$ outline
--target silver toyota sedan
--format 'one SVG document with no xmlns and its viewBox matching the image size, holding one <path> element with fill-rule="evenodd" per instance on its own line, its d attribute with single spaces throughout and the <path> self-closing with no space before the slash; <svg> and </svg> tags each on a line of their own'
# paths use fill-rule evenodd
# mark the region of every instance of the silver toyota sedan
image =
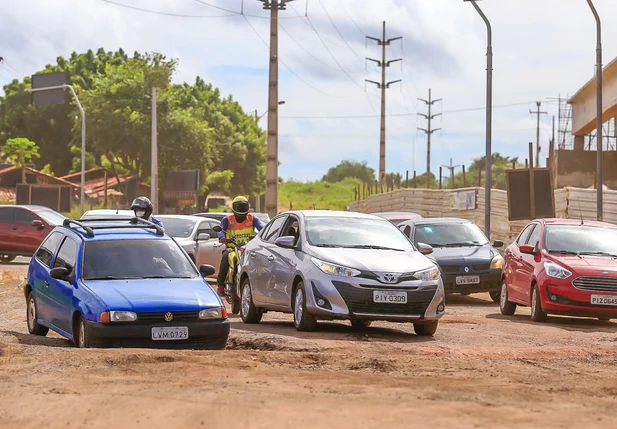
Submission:
<svg viewBox="0 0 617 429">
<path fill-rule="evenodd" d="M 365 328 L 374 320 L 413 323 L 416 334 L 432 336 L 436 331 L 439 319 L 445 314 L 445 295 L 439 269 L 424 255 L 432 253 L 432 247 L 425 245 L 416 248 L 404 234 L 387 220 L 377 216 L 351 212 L 323 211 L 289 211 L 277 216 L 252 240 L 248 243 L 242 256 L 238 287 L 241 298 L 241 318 L 246 323 L 259 323 L 264 312 L 271 311 L 293 313 L 296 330 L 307 331 L 315 329 L 317 320 L 349 319 L 354 327 Z"/>
</svg>

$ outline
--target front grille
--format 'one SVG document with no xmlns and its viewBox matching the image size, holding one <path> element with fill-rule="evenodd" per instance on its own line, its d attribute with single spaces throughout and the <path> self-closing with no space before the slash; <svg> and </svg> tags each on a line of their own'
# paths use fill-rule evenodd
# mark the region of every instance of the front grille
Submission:
<svg viewBox="0 0 617 429">
<path fill-rule="evenodd" d="M 384 283 L 380 275 L 370 272 L 362 272 L 361 274 L 355 277 L 359 278 L 378 281 L 385 284 L 398 284 L 402 282 L 420 280 L 414 276 L 415 273 L 406 273 L 400 274 L 395 283 Z M 394 274 L 397 275 L 399 274 Z"/>
<path fill-rule="evenodd" d="M 170 323 L 170 324 L 186 322 L 194 322 L 199 320 L 199 311 L 181 312 L 172 312 L 173 318 L 170 322 L 165 321 L 165 316 L 168 312 L 147 312 L 137 313 L 137 321 L 132 323 L 145 324 L 149 324 Z"/>
<path fill-rule="evenodd" d="M 437 286 L 432 286 L 426 287 L 421 290 L 404 290 L 407 294 L 407 304 L 377 303 L 373 303 L 373 290 L 381 290 L 381 288 L 370 289 L 365 286 L 361 288 L 342 282 L 334 281 L 333 284 L 342 297 L 349 309 L 350 313 L 362 313 L 392 315 L 408 316 L 417 315 L 423 316 L 436 293 Z M 390 290 L 398 290 L 395 288 L 390 288 Z"/>
<path fill-rule="evenodd" d="M 475 271 L 485 271 L 490 269 L 490 263 L 485 263 L 487 264 L 480 264 L 472 265 L 472 269 Z"/>
<path fill-rule="evenodd" d="M 617 292 L 617 277 L 579 277 L 572 282 L 575 288 L 582 290 L 594 291 L 607 292 Z"/>
</svg>

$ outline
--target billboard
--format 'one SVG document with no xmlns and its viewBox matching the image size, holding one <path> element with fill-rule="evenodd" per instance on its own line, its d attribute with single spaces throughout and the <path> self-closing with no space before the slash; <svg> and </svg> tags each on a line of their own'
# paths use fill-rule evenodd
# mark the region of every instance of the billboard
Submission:
<svg viewBox="0 0 617 429">
<path fill-rule="evenodd" d="M 68 101 L 68 95 L 66 89 L 56 89 L 54 90 L 36 91 L 31 93 L 31 101 L 32 105 L 66 104 Z M 36 89 L 59 86 L 67 84 L 68 76 L 68 72 L 55 72 L 51 73 L 43 73 L 32 75 L 32 81 L 31 88 Z"/>
<path fill-rule="evenodd" d="M 534 191 L 533 206 L 531 203 L 530 170 L 526 169 L 506 170 L 507 180 L 508 216 L 510 221 L 521 220 L 530 220 L 538 218 L 550 218 L 555 217 L 555 209 L 554 194 L 552 176 L 550 169 L 544 168 L 539 169 L 534 169 Z"/>
</svg>

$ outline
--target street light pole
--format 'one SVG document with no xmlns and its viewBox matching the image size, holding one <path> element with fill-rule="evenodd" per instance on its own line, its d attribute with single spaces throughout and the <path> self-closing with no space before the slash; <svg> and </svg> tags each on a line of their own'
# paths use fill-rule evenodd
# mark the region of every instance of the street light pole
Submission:
<svg viewBox="0 0 617 429">
<path fill-rule="evenodd" d="M 487 26 L 487 70 L 486 109 L 486 140 L 485 163 L 485 232 L 488 239 L 490 240 L 491 230 L 491 192 L 492 170 L 492 79 L 493 63 L 492 40 L 492 30 L 491 25 L 488 19 L 476 2 L 476 0 L 463 0 L 470 1 Z"/>
<path fill-rule="evenodd" d="M 597 186 L 597 220 L 602 220 L 603 216 L 603 131 L 602 127 L 603 123 L 603 101 L 602 78 L 603 78 L 601 21 L 592 0 L 587 0 L 590 8 L 595 18 L 597 26 L 596 68 L 597 92 Z"/>
<path fill-rule="evenodd" d="M 46 91 L 62 89 L 65 90 L 70 90 L 75 100 L 81 115 L 82 122 L 81 137 L 81 181 L 80 204 L 81 215 L 85 210 L 85 180 L 86 148 L 86 117 L 85 112 L 72 86 L 67 84 L 66 84 L 41 88 L 36 88 L 30 89 L 31 92 Z"/>
</svg>

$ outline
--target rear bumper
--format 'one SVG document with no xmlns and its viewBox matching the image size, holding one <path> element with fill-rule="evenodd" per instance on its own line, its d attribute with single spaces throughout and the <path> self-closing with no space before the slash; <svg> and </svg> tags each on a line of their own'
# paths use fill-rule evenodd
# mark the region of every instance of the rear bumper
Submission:
<svg viewBox="0 0 617 429">
<path fill-rule="evenodd" d="M 91 322 L 87 322 L 87 335 L 89 336 L 91 345 L 95 347 L 122 347 L 159 348 L 220 349 L 225 348 L 230 331 L 229 319 L 216 320 L 182 323 L 132 325 L 128 323 L 119 325 L 110 325 Z M 163 341 L 159 340 L 152 340 L 152 327 L 188 327 L 188 339 Z"/>
<path fill-rule="evenodd" d="M 617 318 L 617 306 L 599 305 L 591 304 L 591 299 L 592 295 L 608 296 L 617 296 L 617 292 L 610 293 L 589 291 L 576 289 L 568 282 L 561 284 L 557 281 L 551 281 L 545 283 L 540 292 L 543 310 L 548 314 L 561 315 L 580 317 L 606 317 Z"/>
<path fill-rule="evenodd" d="M 442 273 L 442 277 L 446 293 L 476 293 L 494 291 L 499 291 L 501 288 L 501 282 L 502 270 L 498 269 L 477 273 L 479 272 L 469 273 Z M 456 278 L 466 276 L 480 276 L 480 283 L 475 284 L 461 285 L 456 285 Z"/>
</svg>

